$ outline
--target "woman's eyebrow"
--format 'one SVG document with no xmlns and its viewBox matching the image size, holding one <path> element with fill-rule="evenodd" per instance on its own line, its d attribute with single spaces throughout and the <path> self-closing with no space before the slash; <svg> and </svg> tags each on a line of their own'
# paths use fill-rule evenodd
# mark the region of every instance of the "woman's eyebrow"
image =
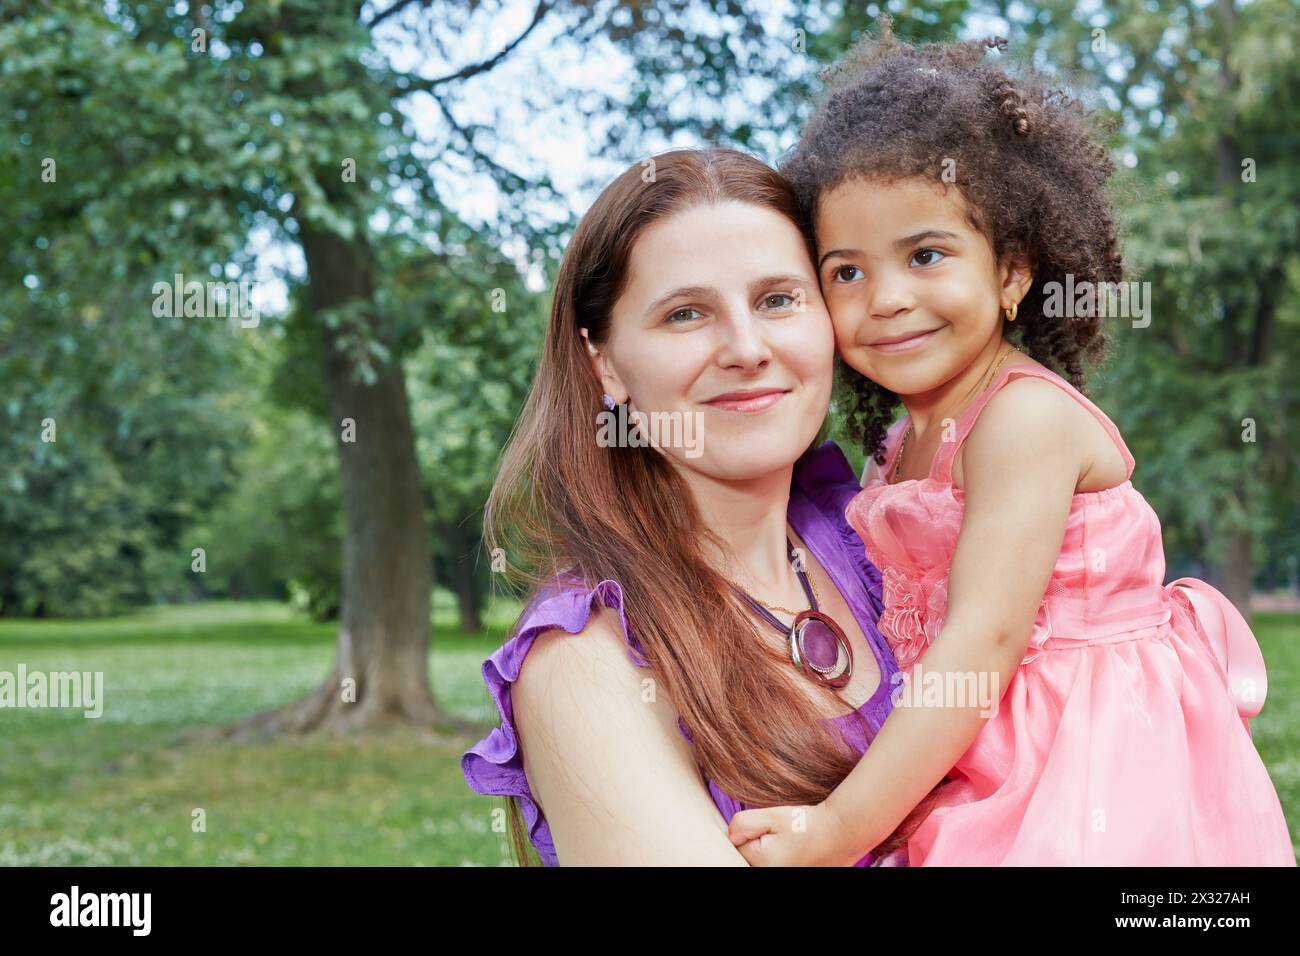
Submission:
<svg viewBox="0 0 1300 956">
<path fill-rule="evenodd" d="M 716 290 L 710 287 L 688 286 L 675 289 L 658 297 L 647 307 L 646 312 L 651 313 L 657 312 L 661 307 L 678 298 L 686 297 L 695 298 L 706 298 L 716 295 Z"/>
<path fill-rule="evenodd" d="M 815 285 L 815 281 L 806 276 L 790 273 L 786 274 L 775 274 L 763 277 L 751 283 L 751 289 L 755 291 L 765 287 L 789 285 L 797 287 Z"/>
<path fill-rule="evenodd" d="M 646 309 L 646 314 L 653 314 L 669 303 L 681 298 L 715 298 L 719 295 L 714 287 L 688 286 L 675 289 L 657 298 Z M 799 287 L 816 285 L 808 276 L 789 273 L 764 276 L 750 283 L 751 290 L 755 291 L 761 288 L 779 285 L 791 285 Z"/>
</svg>

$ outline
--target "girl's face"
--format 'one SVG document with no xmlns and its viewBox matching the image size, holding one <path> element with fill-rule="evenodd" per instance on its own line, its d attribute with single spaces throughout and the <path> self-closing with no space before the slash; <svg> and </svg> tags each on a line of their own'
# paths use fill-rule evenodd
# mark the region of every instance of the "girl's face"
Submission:
<svg viewBox="0 0 1300 956">
<path fill-rule="evenodd" d="M 919 177 L 893 181 L 863 180 L 846 182 L 825 194 L 818 205 L 819 277 L 834 328 L 837 349 L 846 362 L 863 375 L 901 396 L 922 395 L 944 385 L 970 367 L 1002 332 L 1003 310 L 1022 299 L 1033 277 L 1021 264 L 998 265 L 989 241 L 969 223 L 960 191 Z"/>
<path fill-rule="evenodd" d="M 768 208 L 734 201 L 689 209 L 658 220 L 644 231 L 632 249 L 626 288 L 614 306 L 608 339 L 600 350 L 587 346 L 605 391 L 634 411 L 680 413 L 698 425 L 701 440 L 697 452 L 659 441 L 662 450 L 683 466 L 721 480 L 746 480 L 791 465 L 814 439 L 827 414 L 833 377 L 834 336 L 804 239 L 795 224 Z"/>
</svg>

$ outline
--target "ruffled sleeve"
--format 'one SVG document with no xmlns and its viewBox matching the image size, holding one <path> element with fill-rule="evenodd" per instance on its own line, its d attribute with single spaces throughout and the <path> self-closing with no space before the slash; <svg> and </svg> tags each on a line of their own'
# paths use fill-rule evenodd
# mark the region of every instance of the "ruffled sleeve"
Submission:
<svg viewBox="0 0 1300 956">
<path fill-rule="evenodd" d="M 845 516 L 846 507 L 860 489 L 857 478 L 842 449 L 831 439 L 805 454 L 796 465 L 794 476 L 794 488 L 815 504 L 827 517 L 840 539 L 842 547 L 859 579 L 865 583 L 867 593 L 877 619 L 884 608 L 881 572 L 868 558 L 861 538 Z"/>
<path fill-rule="evenodd" d="M 538 594 L 524 611 L 514 635 L 483 663 L 482 674 L 490 695 L 498 710 L 501 723 L 485 738 L 463 753 L 461 761 L 462 771 L 470 787 L 482 795 L 514 797 L 518 799 L 530 838 L 546 865 L 558 865 L 550 831 L 532 794 L 525 775 L 513 715 L 511 689 L 534 642 L 544 631 L 560 628 L 573 635 L 585 628 L 597 603 L 617 612 L 628 650 L 628 657 L 636 666 L 649 666 L 640 647 L 630 632 L 625 614 L 623 593 L 619 583 L 605 579 L 593 588 L 552 586 Z"/>
</svg>

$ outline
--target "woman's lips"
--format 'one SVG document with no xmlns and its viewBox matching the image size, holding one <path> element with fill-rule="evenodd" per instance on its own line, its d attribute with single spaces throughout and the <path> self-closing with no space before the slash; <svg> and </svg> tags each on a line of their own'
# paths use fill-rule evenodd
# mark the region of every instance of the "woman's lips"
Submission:
<svg viewBox="0 0 1300 956">
<path fill-rule="evenodd" d="M 934 329 L 897 342 L 874 344 L 868 346 L 874 349 L 886 352 L 897 352 L 910 350 L 921 346 L 942 329 Z"/>
<path fill-rule="evenodd" d="M 714 408 L 745 413 L 757 413 L 765 411 L 777 404 L 788 392 L 777 390 L 730 398 L 722 397 L 704 403 Z"/>
</svg>

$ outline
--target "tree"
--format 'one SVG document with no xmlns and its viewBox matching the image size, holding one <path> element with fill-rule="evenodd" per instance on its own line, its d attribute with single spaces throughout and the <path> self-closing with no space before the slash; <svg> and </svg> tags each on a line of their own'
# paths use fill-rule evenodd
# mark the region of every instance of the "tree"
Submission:
<svg viewBox="0 0 1300 956">
<path fill-rule="evenodd" d="M 759 145 L 764 130 L 791 128 L 799 116 L 779 92 L 808 64 L 792 51 L 793 30 L 724 0 L 698 4 L 537 3 L 508 39 L 487 41 L 489 24 L 510 8 L 396 0 L 383 4 L 312 0 L 257 4 L 217 2 L 196 6 L 149 0 L 122 6 L 67 0 L 55 5 L 14 3 L 0 15 L 0 51 L 5 53 L 4 113 L 14 116 L 11 168 L 32 219 L 71 233 L 97 228 L 81 263 L 100 283 L 59 289 L 74 310 L 111 292 L 131 303 L 112 336 L 153 335 L 153 318 L 139 306 L 145 289 L 179 269 L 247 278 L 260 240 L 299 247 L 306 274 L 294 287 L 296 304 L 311 319 L 285 326 L 289 333 L 317 339 L 324 405 L 336 448 L 344 531 L 341 617 L 334 670 L 314 693 L 238 728 L 248 733 L 406 723 L 463 723 L 434 704 L 427 677 L 432 560 L 404 364 L 439 314 L 404 308 L 415 300 L 401 279 L 407 273 L 462 275 L 489 270 L 461 237 L 464 224 L 446 200 L 468 174 L 489 176 L 506 202 L 485 243 L 523 251 L 495 258 L 544 271 L 558 251 L 570 214 L 556 212 L 556 193 L 537 161 L 516 172 L 501 125 L 472 116 L 486 101 L 489 114 L 514 101 L 602 131 L 612 160 L 630 161 L 686 131 L 702 143 Z M 490 82 L 505 66 L 529 53 L 537 70 L 563 55 L 579 59 L 593 44 L 628 60 L 624 88 L 610 93 L 607 76 L 508 88 Z M 65 173 L 57 190 L 37 190 L 42 157 L 56 157 Z M 528 46 L 546 35 L 545 57 Z M 418 47 L 424 69 L 406 66 Z M 37 276 L 48 265 L 32 253 Z"/>
<path fill-rule="evenodd" d="M 1296 524 L 1298 453 L 1290 426 L 1300 408 L 1300 396 L 1283 357 L 1295 354 L 1300 323 L 1296 276 L 1300 271 L 1300 137 L 1287 106 L 1300 91 L 1300 72 L 1294 52 L 1294 5 L 1281 0 L 1194 2 L 1111 2 L 1076 18 L 1073 3 L 1040 3 L 1042 16 L 1019 22 L 1039 56 L 1067 71 L 1078 71 L 1124 121 L 1123 165 L 1139 198 L 1124 207 L 1130 238 L 1128 251 L 1142 281 L 1151 282 L 1152 313 L 1149 328 L 1118 320 L 1114 330 L 1120 346 L 1106 389 L 1140 464 L 1141 478 L 1177 552 L 1210 566 L 1210 575 L 1236 605 L 1247 609 L 1258 560 L 1277 533 Z"/>
</svg>

